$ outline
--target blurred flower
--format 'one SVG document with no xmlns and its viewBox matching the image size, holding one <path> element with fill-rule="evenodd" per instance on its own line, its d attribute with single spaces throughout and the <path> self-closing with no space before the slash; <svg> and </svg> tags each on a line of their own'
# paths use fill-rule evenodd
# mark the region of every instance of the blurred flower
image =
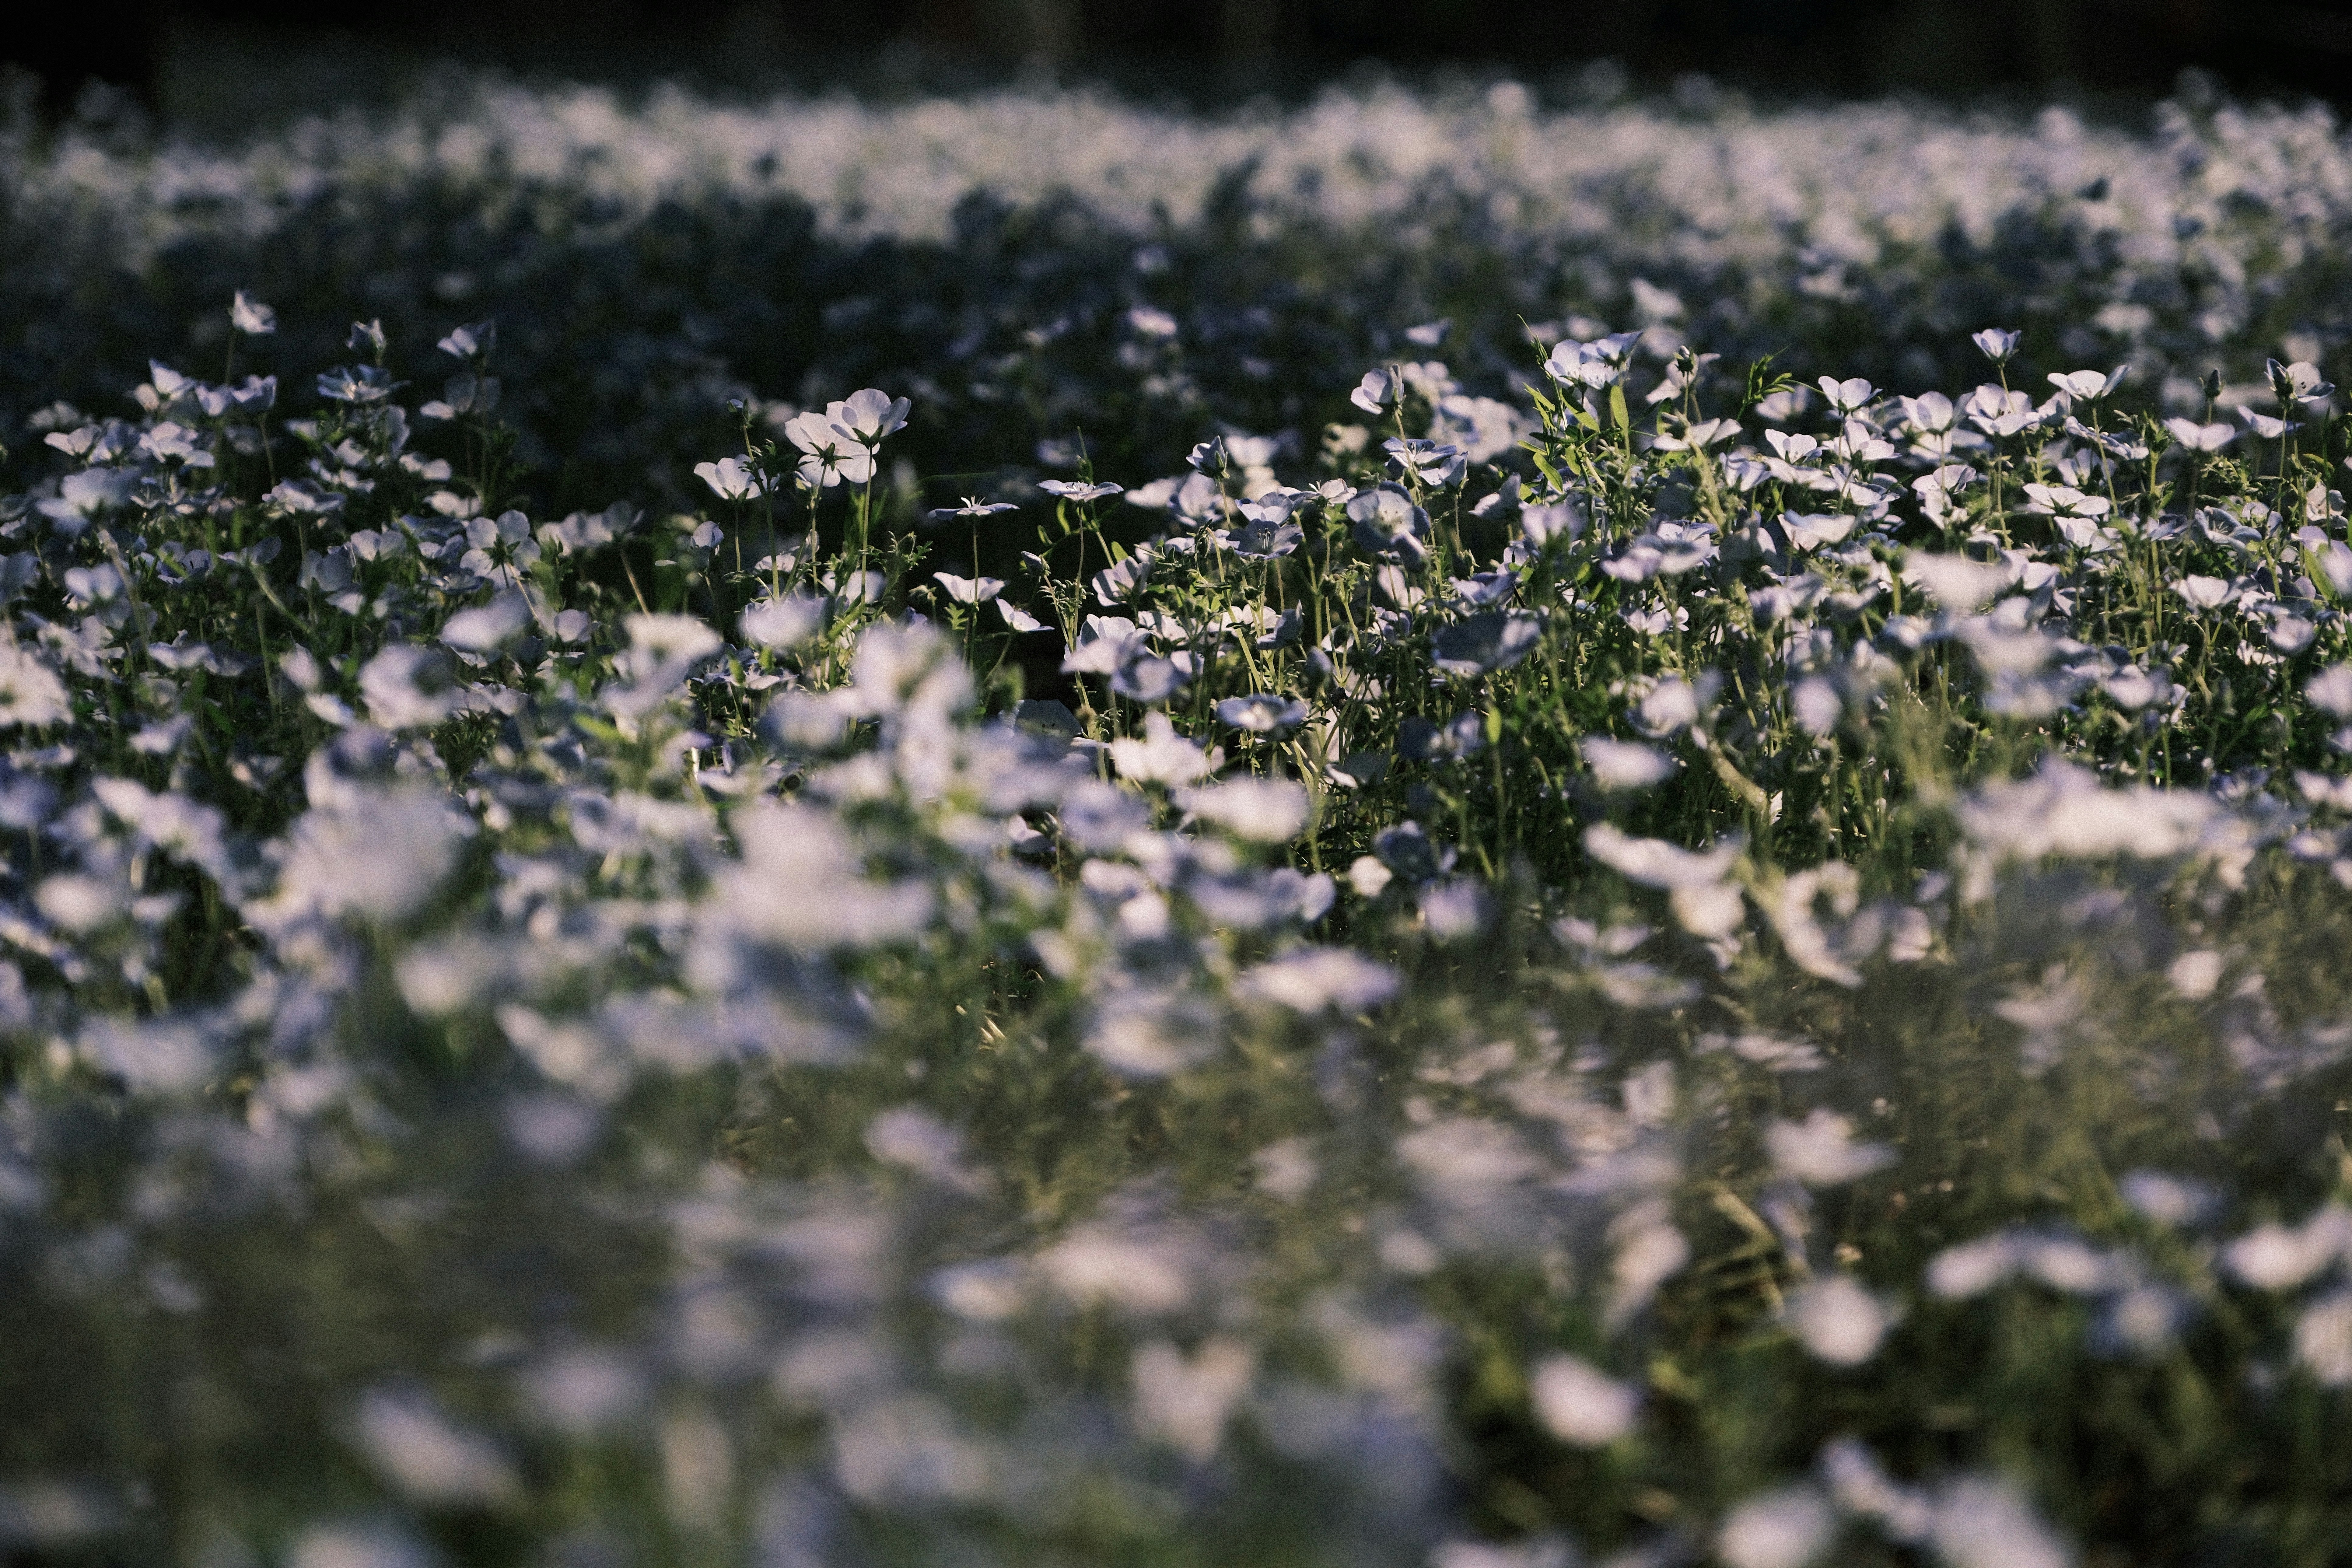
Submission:
<svg viewBox="0 0 2352 1568">
<path fill-rule="evenodd" d="M 1577 1447 L 1599 1447 L 1616 1440 L 1633 1428 L 1642 1405 L 1638 1389 L 1612 1378 L 1576 1356 L 1556 1353 L 1541 1359 L 1531 1371 L 1529 1380 L 1533 1404 L 1539 1421 L 1556 1437 Z"/>
<path fill-rule="evenodd" d="M 1222 763 L 1222 752 L 1202 747 L 1177 734 L 1164 713 L 1154 712 L 1145 715 L 1143 737 L 1111 741 L 1110 754 L 1121 775 L 1136 781 L 1172 785 L 1193 783 L 1213 773 Z"/>
<path fill-rule="evenodd" d="M 1331 1007 L 1349 1014 L 1370 1011 L 1395 997 L 1401 986 L 1394 970 L 1344 949 L 1306 946 L 1259 965 L 1243 977 L 1240 988 L 1246 994 L 1299 1013 L 1311 1014 Z"/>
<path fill-rule="evenodd" d="M 360 670 L 361 691 L 373 722 L 389 731 L 429 727 L 446 720 L 456 710 L 462 695 L 453 687 L 446 658 L 431 650 L 411 644 L 394 644 L 373 656 Z"/>
<path fill-rule="evenodd" d="M 1799 1290 L 1789 1297 L 1787 1315 L 1794 1333 L 1809 1352 L 1821 1360 L 1838 1366 L 1856 1366 L 1874 1357 L 1897 1317 L 1880 1299 L 1843 1274 L 1833 1274 Z"/>
<path fill-rule="evenodd" d="M 1218 1336 L 1206 1341 L 1189 1357 L 1165 1340 L 1149 1342 L 1136 1351 L 1132 1363 L 1137 1426 L 1170 1444 L 1195 1464 L 1210 1461 L 1220 1447 L 1226 1421 L 1250 1386 L 1256 1357 L 1246 1343 Z"/>
<path fill-rule="evenodd" d="M 1307 718 L 1307 709 L 1304 702 L 1275 693 L 1255 693 L 1246 696 L 1221 700 L 1216 710 L 1219 721 L 1228 727 L 1255 734 L 1280 735 L 1296 729 Z"/>
<path fill-rule="evenodd" d="M 1179 798 L 1187 810 L 1230 831 L 1237 837 L 1254 842 L 1280 843 L 1297 836 L 1305 827 L 1310 805 L 1305 789 L 1291 781 L 1243 776 L 1182 793 Z"/>
<path fill-rule="evenodd" d="M 1839 1185 L 1894 1165 L 1899 1156 L 1891 1147 L 1852 1142 L 1852 1123 L 1843 1116 L 1826 1109 L 1816 1109 L 1801 1122 L 1776 1121 L 1766 1126 L 1765 1142 L 1778 1172 L 1790 1179 L 1815 1187 Z"/>
<path fill-rule="evenodd" d="M 1799 1485 L 1748 1499 L 1731 1511 L 1715 1535 L 1715 1552 L 1729 1568 L 1804 1568 L 1827 1551 L 1836 1533 L 1836 1519 L 1827 1501 L 1813 1488 Z"/>
<path fill-rule="evenodd" d="M 1673 774 L 1676 766 L 1673 759 L 1651 746 L 1591 736 L 1579 741 L 1579 749 L 1598 784 L 1602 789 L 1614 792 L 1641 790 L 1660 783 Z"/>
<path fill-rule="evenodd" d="M 727 458 L 696 465 L 693 471 L 722 500 L 741 500 L 761 494 L 762 489 L 755 468 L 742 458 Z"/>
<path fill-rule="evenodd" d="M 231 325 L 236 331 L 249 335 L 268 335 L 277 331 L 276 312 L 268 306 L 252 299 L 242 289 L 235 293 L 230 311 Z"/>
<path fill-rule="evenodd" d="M 411 1500 L 430 1506 L 492 1505 L 514 1501 L 520 1491 L 519 1478 L 500 1448 L 484 1437 L 454 1426 L 425 1395 L 412 1390 L 377 1389 L 363 1396 L 352 1421 L 357 1442 L 367 1461 Z"/>
</svg>

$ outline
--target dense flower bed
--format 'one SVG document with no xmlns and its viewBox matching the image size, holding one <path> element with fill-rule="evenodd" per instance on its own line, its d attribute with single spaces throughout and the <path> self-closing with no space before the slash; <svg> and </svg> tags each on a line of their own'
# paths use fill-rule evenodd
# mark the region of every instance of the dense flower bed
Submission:
<svg viewBox="0 0 2352 1568">
<path fill-rule="evenodd" d="M 1506 395 L 1524 378 L 1527 323 L 1572 337 L 1644 328 L 1741 359 L 1776 351 L 1802 376 L 1862 374 L 1897 386 L 1962 385 L 1974 374 L 1965 338 L 1990 320 L 2027 331 L 2037 365 L 2133 363 L 2141 400 L 2195 413 L 2195 379 L 2218 364 L 2235 387 L 2259 384 L 2264 358 L 2311 359 L 2346 335 L 2352 155 L 2326 111 L 2168 104 L 2144 135 L 2050 109 L 2031 120 L 1881 104 L 1759 113 L 1729 96 L 1549 107 L 1515 83 L 1439 99 L 1388 89 L 1331 94 L 1301 108 L 1190 117 L 1081 92 L 1003 92 L 882 105 L 843 99 L 734 104 L 670 89 L 633 96 L 453 79 L 392 112 L 304 121 L 233 147 L 86 129 L 0 136 L 1 403 L 16 420 L 58 396 L 106 408 L 152 356 L 196 372 L 225 351 L 219 299 L 250 289 L 285 312 L 284 371 L 329 363 L 352 315 L 384 322 L 399 375 L 438 381 L 432 344 L 456 320 L 498 319 L 520 446 L 558 513 L 625 493 L 667 507 L 690 504 L 683 476 L 720 436 L 729 395 L 817 405 L 861 384 L 891 385 L 918 404 L 907 452 L 924 475 L 1035 464 L 1036 443 L 1083 429 L 1096 456 L 1159 473 L 1211 428 L 1314 431 L 1336 416 L 1347 367 L 1419 354 L 1397 332 L 1418 321 L 1454 319 L 1447 363 L 1481 395 Z"/>
<path fill-rule="evenodd" d="M 1284 120 L 1197 123 L 1079 98 L 746 110 L 503 91 L 238 151 L 16 146 L 5 287 L 18 307 L 0 651 L 0 1542 L 47 1561 L 1335 1563 L 2334 1562 L 2352 1527 L 2348 887 L 2352 889 L 2352 595 L 2327 283 L 2342 142 L 2319 116 L 2176 110 L 2151 139 L 1868 109 L 1713 120 L 1641 106 L 1546 117 L 1507 89 L 1468 105 L 1338 99 Z M 136 328 L 169 345 L 123 403 L 90 382 Z"/>
</svg>

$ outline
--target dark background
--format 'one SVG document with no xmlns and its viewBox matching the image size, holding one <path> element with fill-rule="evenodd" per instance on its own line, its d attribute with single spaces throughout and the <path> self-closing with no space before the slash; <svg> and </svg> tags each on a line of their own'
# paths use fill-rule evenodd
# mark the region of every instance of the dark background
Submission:
<svg viewBox="0 0 2352 1568">
<path fill-rule="evenodd" d="M 219 79 L 262 60 L 305 66 L 309 81 L 339 83 L 345 95 L 385 90 L 403 69 L 450 59 L 523 72 L 614 80 L 683 74 L 719 88 L 845 84 L 868 90 L 937 89 L 1024 71 L 1090 78 L 1129 88 L 1201 97 L 1302 89 L 1359 61 L 1378 61 L 1404 75 L 1466 67 L 1538 79 L 1605 58 L 1621 63 L 1636 87 L 1663 86 L 1691 71 L 1769 97 L 1907 90 L 1957 98 L 1991 93 L 2150 96 L 2169 91 L 2182 68 L 2197 68 L 2241 95 L 2352 99 L 2352 0 L 866 0 L 862 4 L 770 0 L 404 0 L 388 7 L 329 9 L 313 0 L 118 0 L 97 14 L 49 7 L 0 28 L 0 56 L 37 75 L 48 112 L 66 113 L 89 80 L 110 80 L 167 112 L 192 78 Z M 279 106 L 291 76 L 270 72 L 246 99 L 257 119 Z"/>
</svg>

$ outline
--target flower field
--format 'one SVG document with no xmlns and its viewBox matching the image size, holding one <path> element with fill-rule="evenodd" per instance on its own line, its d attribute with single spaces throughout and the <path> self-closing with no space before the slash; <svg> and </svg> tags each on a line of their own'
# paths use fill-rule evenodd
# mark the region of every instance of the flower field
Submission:
<svg viewBox="0 0 2352 1568">
<path fill-rule="evenodd" d="M 20 121 L 0 144 L 0 1552 L 38 1564 L 1422 1564 L 1447 1568 L 2346 1563 L 2352 1550 L 2352 553 L 2345 500 L 2352 144 L 2327 115 L 2184 99 L 2131 128 L 1886 105 L 1762 110 L 1729 96 L 1338 91 L 1300 108 L 1192 114 L 1074 91 L 740 102 L 446 79 L 382 113 L 304 121 L 234 145 Z"/>
</svg>

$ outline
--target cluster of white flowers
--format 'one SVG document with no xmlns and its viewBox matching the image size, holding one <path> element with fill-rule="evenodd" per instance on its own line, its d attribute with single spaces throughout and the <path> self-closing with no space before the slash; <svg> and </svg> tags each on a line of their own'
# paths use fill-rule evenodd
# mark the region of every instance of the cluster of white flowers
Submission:
<svg viewBox="0 0 2352 1568">
<path fill-rule="evenodd" d="M 527 460 L 674 505 L 726 398 L 747 399 L 822 467 L 838 389 L 886 379 L 924 405 L 923 453 L 943 473 L 1086 448 L 1157 458 L 1156 444 L 1219 422 L 1252 430 L 1314 420 L 1336 363 L 1303 374 L 1294 359 L 1426 361 L 1442 343 L 1457 376 L 1445 417 L 1474 464 L 1516 438 L 1503 395 L 1522 371 L 1523 321 L 1617 346 L 1690 340 L 1735 356 L 1838 341 L 1843 363 L 1801 367 L 1922 384 L 1954 375 L 1968 325 L 2023 311 L 2045 347 L 2078 363 L 2129 361 L 2167 415 L 2214 426 L 2195 379 L 2220 364 L 2225 414 L 2260 394 L 2259 363 L 2352 332 L 2335 264 L 2352 234 L 2352 153 L 2327 111 L 2174 102 L 2137 132 L 2054 108 L 2029 116 L 1873 103 L 1759 113 L 1738 99 L 1548 102 L 1515 82 L 1447 94 L 1335 89 L 1297 107 L 1188 116 L 1083 90 L 1002 90 L 878 105 L 839 96 L 730 103 L 671 87 L 639 94 L 457 78 L 386 110 L 309 119 L 227 148 L 171 136 L 127 145 L 114 131 L 0 132 L 0 185 L 18 223 L 0 278 L 24 324 L 0 368 L 0 395 L 19 416 L 58 396 L 95 404 L 144 355 L 208 364 L 223 347 L 214 296 L 257 283 L 270 299 L 312 298 L 314 257 L 331 254 L 403 348 L 429 344 L 458 311 L 503 321 L 503 377 L 414 358 L 393 367 L 442 389 L 421 408 L 433 420 L 511 419 Z M 331 353 L 323 309 L 251 318 L 314 358 Z M 1415 341 L 1398 324 L 1448 317 Z"/>
<path fill-rule="evenodd" d="M 828 241 L 929 238 L 957 195 L 1080 189 L 1121 238 L 1101 370 L 1045 390 L 1052 417 L 1120 376 L 1194 419 L 1180 443 L 972 449 L 954 506 L 919 503 L 925 421 L 978 398 L 989 333 L 886 390 L 810 381 L 805 410 L 738 398 L 693 327 L 634 350 L 677 419 L 621 428 L 658 476 L 631 500 L 556 517 L 533 500 L 569 480 L 503 418 L 592 341 L 445 321 L 421 387 L 395 325 L 338 330 L 346 365 L 236 375 L 318 326 L 241 291 L 214 324 L 221 382 L 154 362 L 121 417 L 41 397 L 0 500 L 0 1283 L 17 1344 L 0 1399 L 45 1417 L 0 1445 L 0 1551 L 102 1548 L 216 1562 L 421 1564 L 520 1539 L 555 1561 L 1137 1561 L 1176 1552 L 1281 1563 L 1816 1563 L 1857 1542 L 1971 1567 L 2260 1539 L 2287 1556 L 2346 1519 L 2338 1422 L 2352 1377 L 2352 1212 L 2341 1189 L 2352 1005 L 2329 960 L 2352 924 L 2352 574 L 2327 342 L 2286 349 L 2245 386 L 2162 384 L 2191 339 L 2238 340 L 2303 272 L 2336 231 L 2341 147 L 2319 118 L 2224 110 L 2146 138 L 1860 109 L 1742 121 L 1370 95 L 1268 119 L 1199 123 L 1080 96 L 749 110 L 487 89 L 454 117 L 308 127 L 268 155 L 11 149 L 28 208 L 112 205 L 157 246 L 274 233 L 257 173 L 314 214 L 411 183 L 595 194 L 629 226 L 755 191 L 800 193 Z M 1678 259 L 1581 318 L 1543 320 L 1508 380 L 1444 364 L 1445 321 L 1368 331 L 1364 362 L 1268 366 L 1329 425 L 1221 420 L 1198 359 L 1251 360 L 1272 335 L 1153 291 L 1177 262 L 1152 226 L 1218 221 L 1207 171 L 1249 157 L 1267 225 L 1412 227 L 1430 192 L 1486 213 L 1513 267 L 1570 241 Z M 1777 375 L 1685 340 L 1789 320 L 1753 276 L 1802 258 L 1805 301 L 1949 313 L 1920 247 L 2017 246 L 2020 214 L 2066 236 L 2057 311 L 2108 301 L 2053 343 L 2006 327 L 1911 344 L 1961 382 Z"/>
</svg>

